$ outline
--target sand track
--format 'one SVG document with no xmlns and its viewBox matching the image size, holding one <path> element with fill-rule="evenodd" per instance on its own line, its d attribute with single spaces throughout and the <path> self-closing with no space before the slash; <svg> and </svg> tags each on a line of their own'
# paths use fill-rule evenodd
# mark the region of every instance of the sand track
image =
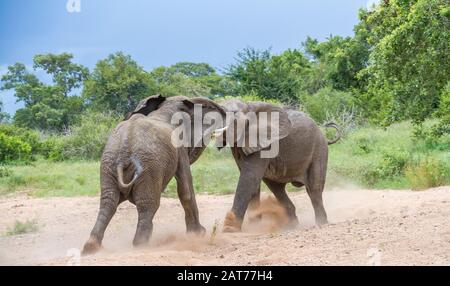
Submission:
<svg viewBox="0 0 450 286">
<path fill-rule="evenodd" d="M 364 265 L 379 262 L 383 265 L 450 265 L 450 187 L 442 187 L 420 192 L 385 190 L 380 191 L 364 190 L 328 190 L 323 197 L 331 224 L 321 228 L 315 227 L 312 206 L 305 192 L 289 193 L 296 206 L 300 224 L 299 228 L 288 230 L 278 228 L 284 220 L 268 215 L 263 216 L 263 221 L 258 223 L 246 222 L 242 233 L 224 234 L 220 232 L 211 240 L 211 231 L 217 221 L 220 231 L 224 217 L 232 202 L 232 196 L 197 195 L 202 224 L 208 229 L 208 233 L 202 238 L 184 234 L 184 213 L 178 200 L 164 198 L 155 218 L 153 235 L 150 245 L 143 248 L 134 249 L 131 244 L 135 229 L 137 215 L 134 205 L 125 203 L 120 206 L 105 235 L 103 251 L 95 255 L 81 258 L 81 265 Z M 37 219 L 40 231 L 34 233 L 0 238 L 0 265 L 65 265 L 74 259 L 67 256 L 67 251 L 72 248 L 81 248 L 88 236 L 98 211 L 98 198 L 59 198 L 37 199 L 22 196 L 0 199 L 0 234 L 5 233 L 7 227 L 13 225 L 15 220 Z"/>
</svg>

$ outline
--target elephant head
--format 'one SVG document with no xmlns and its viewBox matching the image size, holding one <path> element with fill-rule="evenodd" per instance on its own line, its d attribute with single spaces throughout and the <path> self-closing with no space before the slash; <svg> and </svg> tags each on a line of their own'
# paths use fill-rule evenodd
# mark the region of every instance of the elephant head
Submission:
<svg viewBox="0 0 450 286">
<path fill-rule="evenodd" d="M 281 107 L 269 103 L 259 102 L 250 102 L 246 103 L 236 99 L 221 102 L 221 106 L 227 111 L 227 115 L 226 129 L 221 133 L 214 134 L 218 140 L 216 143 L 220 148 L 226 145 L 233 147 L 238 147 L 245 156 L 261 151 L 261 156 L 270 155 L 277 155 L 270 152 L 263 153 L 272 145 L 277 145 L 280 140 L 288 136 L 292 128 L 287 112 Z"/>
<path fill-rule="evenodd" d="M 157 113 L 166 120 L 174 122 L 177 115 L 184 123 L 188 122 L 187 126 L 182 126 L 190 131 L 197 132 L 198 134 L 190 133 L 190 140 L 188 150 L 191 164 L 195 162 L 204 150 L 211 136 L 217 130 L 221 131 L 224 126 L 226 114 L 225 109 L 213 101 L 209 99 L 201 97 L 189 98 L 183 96 L 165 97 L 159 94 L 142 99 L 133 112 L 129 112 L 125 117 L 126 121 L 136 114 L 142 114 L 147 116 L 151 116 Z M 202 127 L 195 126 L 196 123 Z M 175 123 L 179 127 L 179 123 Z"/>
</svg>

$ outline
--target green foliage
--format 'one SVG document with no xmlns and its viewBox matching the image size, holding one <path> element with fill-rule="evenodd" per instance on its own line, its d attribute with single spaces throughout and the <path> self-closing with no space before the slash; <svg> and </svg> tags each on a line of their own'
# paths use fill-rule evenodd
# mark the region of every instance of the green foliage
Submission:
<svg viewBox="0 0 450 286">
<path fill-rule="evenodd" d="M 65 138 L 63 135 L 51 135 L 42 141 L 41 146 L 41 155 L 45 158 L 50 160 L 51 161 L 61 161 L 65 159 L 67 159 L 64 154 Z"/>
<path fill-rule="evenodd" d="M 321 88 L 328 86 L 334 89 L 343 91 L 355 88 L 361 88 L 365 83 L 357 77 L 358 73 L 368 65 L 369 47 L 364 38 L 359 36 L 343 38 L 339 36 L 331 36 L 325 41 L 320 43 L 316 40 L 309 37 L 303 44 L 306 53 L 311 56 L 314 61 L 313 70 L 310 76 L 310 80 L 308 87 L 308 92 L 314 92 Z"/>
<path fill-rule="evenodd" d="M 442 145 L 435 145 L 427 143 L 426 139 L 422 139 L 413 137 L 413 128 L 410 123 L 404 122 L 398 124 L 394 124 L 386 129 L 371 127 L 361 128 L 351 133 L 344 139 L 330 149 L 329 167 L 330 171 L 329 178 L 329 183 L 333 184 L 341 179 L 372 188 L 416 188 L 421 184 L 422 188 L 433 187 L 450 183 L 450 169 L 448 149 L 442 149 Z M 434 124 L 433 122 L 426 122 L 425 128 Z M 450 135 L 446 140 L 450 141 Z"/>
<path fill-rule="evenodd" d="M 1 79 L 2 85 L 1 90 L 7 90 L 14 89 L 16 99 L 25 103 L 25 107 L 18 110 L 14 117 L 14 123 L 22 127 L 52 131 L 61 131 L 66 127 L 77 121 L 77 115 L 83 110 L 83 102 L 81 98 L 70 94 L 74 89 L 81 87 L 82 81 L 86 78 L 88 73 L 87 69 L 80 65 L 71 63 L 73 56 L 70 54 L 65 53 L 58 55 L 51 54 L 43 55 L 36 55 L 34 58 L 34 69 L 42 69 L 53 77 L 54 85 L 47 85 L 39 81 L 37 77 L 26 69 L 25 65 L 17 63 L 8 67 L 8 72 Z"/>
<path fill-rule="evenodd" d="M 12 166 L 13 175 L 5 178 L 0 178 L 0 194 L 5 194 L 13 192 L 27 192 L 30 196 L 41 197 L 55 196 L 60 197 L 68 197 L 90 195 L 98 195 L 100 191 L 99 169 L 99 162 L 93 162 L 85 161 L 81 162 L 67 161 L 63 162 L 37 161 L 33 165 L 19 166 Z"/>
<path fill-rule="evenodd" d="M 0 133 L 0 162 L 23 161 L 29 161 L 31 157 L 31 153 L 32 149 L 28 143 L 22 141 L 19 137 L 15 136 L 9 136 L 3 133 Z"/>
<path fill-rule="evenodd" d="M 41 149 L 41 134 L 37 131 L 19 127 L 12 124 L 0 124 L 0 134 L 4 134 L 8 137 L 15 137 L 19 139 L 23 142 L 27 144 L 31 147 L 31 154 L 36 155 L 40 153 Z"/>
<path fill-rule="evenodd" d="M 4 178 L 9 177 L 13 174 L 12 170 L 8 167 L 3 165 L 0 165 L 0 178 Z"/>
<path fill-rule="evenodd" d="M 83 97 L 91 109 L 102 112 L 117 112 L 123 114 L 134 109 L 139 101 L 143 98 L 157 92 L 156 83 L 152 77 L 128 55 L 119 52 L 114 54 L 109 55 L 106 59 L 98 61 L 90 77 L 84 82 Z"/>
<path fill-rule="evenodd" d="M 182 73 L 177 72 L 169 67 L 159 67 L 154 69 L 151 73 L 152 78 L 157 82 L 158 86 L 158 92 L 167 96 L 171 96 L 182 95 L 190 97 L 207 96 L 211 96 L 211 90 L 208 86 L 203 84 L 196 78 L 191 78 L 186 75 Z"/>
<path fill-rule="evenodd" d="M 49 138 L 45 145 L 48 149 L 47 154 L 48 158 L 55 160 L 70 159 L 96 160 L 100 158 L 107 140 L 111 131 L 122 118 L 118 115 L 110 112 L 111 113 L 89 113 L 82 116 L 79 124 L 71 127 L 69 133 L 63 137 Z"/>
<path fill-rule="evenodd" d="M 256 92 L 251 92 L 248 94 L 246 94 L 238 96 L 224 96 L 216 99 L 217 102 L 219 103 L 223 101 L 234 99 L 238 99 L 244 101 L 244 102 L 257 101 L 262 101 L 270 103 L 281 106 L 282 104 L 283 103 L 275 99 L 263 99 L 256 94 Z"/>
<path fill-rule="evenodd" d="M 305 110 L 317 123 L 321 124 L 327 121 L 331 118 L 335 118 L 339 116 L 344 110 L 351 109 L 354 105 L 354 99 L 352 94 L 348 92 L 338 91 L 334 90 L 330 88 L 324 88 L 313 94 L 303 93 L 299 96 L 302 106 Z"/>
<path fill-rule="evenodd" d="M 450 80 L 446 86 L 442 93 L 440 100 L 440 104 L 438 109 L 436 113 L 436 117 L 440 119 L 439 123 L 433 126 L 430 134 L 433 139 L 437 140 L 446 134 L 450 135 Z M 449 148 L 450 150 L 450 145 Z"/>
<path fill-rule="evenodd" d="M 374 11 L 366 14 L 363 20 L 368 28 L 368 42 L 374 47 L 370 57 L 371 64 L 363 72 L 369 79 L 368 93 L 365 102 L 368 115 L 377 121 L 387 124 L 404 119 L 411 119 L 418 124 L 431 115 L 439 105 L 439 97 L 448 80 L 450 72 L 450 59 L 448 55 L 450 38 L 450 26 L 447 0 L 417 0 L 411 1 L 397 0 L 385 1 Z"/>
<path fill-rule="evenodd" d="M 199 63 L 183 62 L 179 62 L 169 67 L 168 69 L 172 74 L 179 73 L 191 78 L 198 78 L 215 75 L 216 73 L 215 69 L 208 64 L 206 63 Z"/>
<path fill-rule="evenodd" d="M 64 96 L 68 96 L 71 91 L 81 87 L 83 82 L 87 77 L 89 73 L 88 69 L 81 65 L 72 63 L 73 55 L 68 53 L 63 53 L 58 55 L 53 54 L 37 55 L 33 58 L 34 64 L 34 69 L 42 69 L 48 74 L 52 76 L 54 84 L 60 89 Z"/>
<path fill-rule="evenodd" d="M 450 183 L 450 166 L 446 164 L 441 160 L 433 157 L 425 157 L 423 158 L 418 158 L 409 163 L 405 170 L 405 175 L 410 185 L 413 190 L 421 190 L 433 187 L 441 186 Z"/>
<path fill-rule="evenodd" d="M 27 220 L 23 222 L 16 220 L 14 226 L 8 228 L 5 235 L 7 236 L 11 236 L 37 232 L 39 230 L 39 226 L 37 220 L 33 219 L 35 220 Z"/>
<path fill-rule="evenodd" d="M 3 104 L 0 100 L 0 124 L 5 123 L 7 123 L 8 122 L 10 118 L 9 114 L 3 111 Z"/>
<path fill-rule="evenodd" d="M 297 101 L 296 96 L 297 91 L 303 88 L 302 76 L 305 76 L 309 70 L 309 63 L 306 57 L 298 50 L 288 50 L 279 55 L 272 55 L 269 50 L 259 51 L 251 48 L 247 48 L 238 53 L 236 63 L 228 67 L 227 74 L 229 77 L 237 82 L 238 93 L 242 95 L 254 93 L 264 100 L 269 99 L 275 99 L 282 102 L 295 105 Z"/>
</svg>

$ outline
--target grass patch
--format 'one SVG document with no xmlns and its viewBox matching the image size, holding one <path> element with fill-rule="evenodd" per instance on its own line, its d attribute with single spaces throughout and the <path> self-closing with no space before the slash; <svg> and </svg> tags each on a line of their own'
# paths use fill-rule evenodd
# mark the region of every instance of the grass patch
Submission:
<svg viewBox="0 0 450 286">
<path fill-rule="evenodd" d="M 430 143 L 426 140 L 413 137 L 413 128 L 409 122 L 402 122 L 391 126 L 385 129 L 373 127 L 361 128 L 353 132 L 336 145 L 330 145 L 328 185 L 332 185 L 341 178 L 348 180 L 364 187 L 380 189 L 388 188 L 395 189 L 421 189 L 443 185 L 450 184 L 450 150 L 441 147 L 447 145 L 450 141 L 450 136 L 443 137 L 440 142 Z M 434 121 L 429 121 L 425 124 L 425 128 L 432 125 Z"/>
<path fill-rule="evenodd" d="M 444 146 L 450 146 L 450 136 L 443 137 L 438 141 L 417 140 L 413 136 L 413 129 L 410 123 L 403 122 L 391 126 L 385 129 L 372 127 L 361 128 L 352 132 L 338 143 L 329 147 L 329 163 L 327 179 L 327 186 L 346 186 L 348 182 L 368 188 L 387 189 L 421 189 L 443 185 L 450 184 L 450 150 Z M 43 160 L 38 160 L 31 165 L 5 166 L 0 166 L 0 195 L 16 192 L 25 192 L 32 196 L 39 197 L 57 196 L 61 197 L 82 196 L 96 196 L 100 193 L 99 176 L 99 161 L 73 161 L 55 162 Z M 218 194 L 233 194 L 237 186 L 239 176 L 239 172 L 229 149 L 218 150 L 212 147 L 208 147 L 196 163 L 191 166 L 194 188 L 197 193 Z M 172 197 L 177 197 L 176 182 L 173 178 L 163 196 Z M 298 191 L 299 189 L 288 184 L 287 191 Z M 262 183 L 262 191 L 268 191 L 266 186 Z M 425 128 L 434 122 L 426 123 Z"/>
<path fill-rule="evenodd" d="M 14 226 L 8 228 L 5 234 L 7 236 L 11 236 L 37 232 L 39 230 L 39 226 L 37 222 L 37 220 L 27 220 L 23 222 L 16 220 Z"/>
<path fill-rule="evenodd" d="M 0 194 L 5 194 L 15 192 L 27 192 L 29 195 L 37 197 L 47 197 L 54 196 L 67 197 L 87 195 L 97 195 L 100 189 L 99 184 L 99 162 L 91 162 L 87 161 L 73 162 L 69 161 L 63 162 L 54 162 L 41 160 L 36 162 L 32 165 L 20 166 L 11 166 L 12 174 L 11 176 L 0 178 Z"/>
</svg>

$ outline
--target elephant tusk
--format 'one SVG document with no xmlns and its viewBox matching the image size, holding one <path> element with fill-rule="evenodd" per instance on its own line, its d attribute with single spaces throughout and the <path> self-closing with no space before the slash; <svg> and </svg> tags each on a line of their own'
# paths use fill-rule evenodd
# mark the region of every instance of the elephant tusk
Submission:
<svg viewBox="0 0 450 286">
<path fill-rule="evenodd" d="M 213 137 L 217 138 L 218 137 L 222 135 L 224 131 L 226 131 L 228 128 L 228 126 L 218 129 L 216 129 L 213 133 Z"/>
</svg>

